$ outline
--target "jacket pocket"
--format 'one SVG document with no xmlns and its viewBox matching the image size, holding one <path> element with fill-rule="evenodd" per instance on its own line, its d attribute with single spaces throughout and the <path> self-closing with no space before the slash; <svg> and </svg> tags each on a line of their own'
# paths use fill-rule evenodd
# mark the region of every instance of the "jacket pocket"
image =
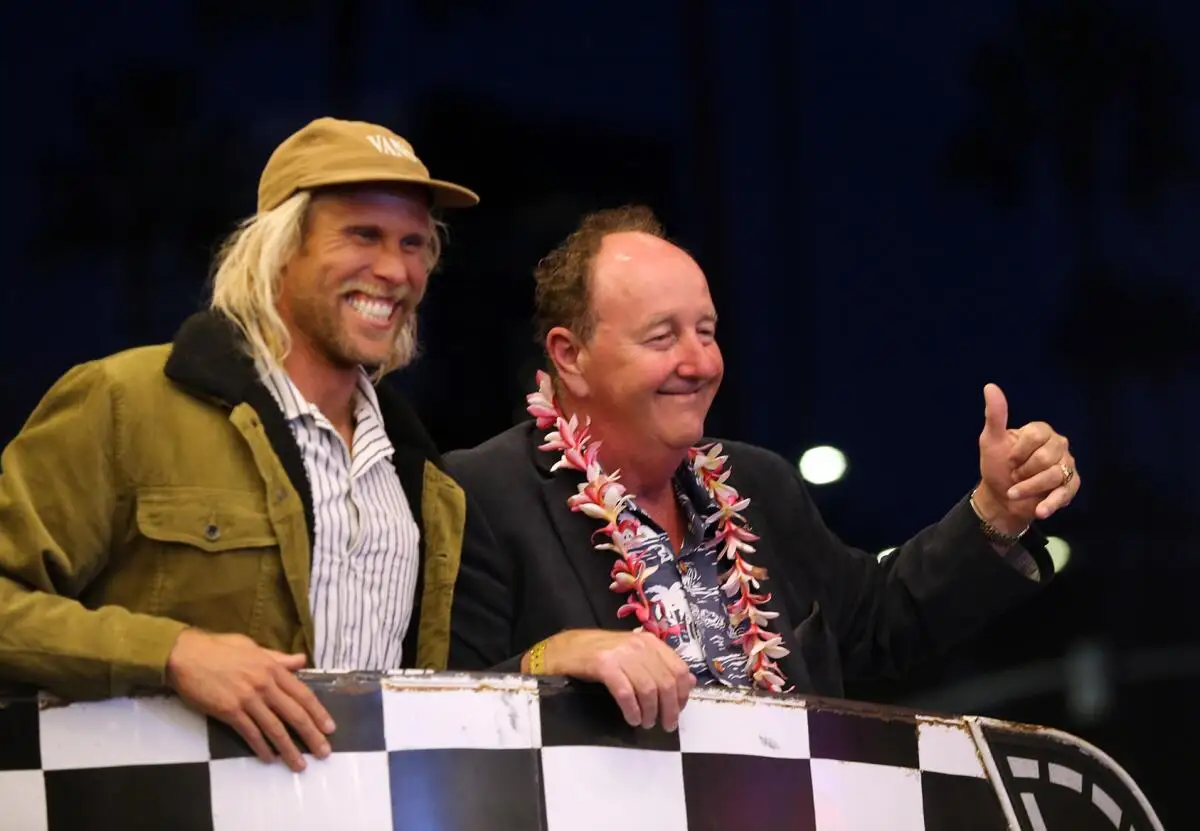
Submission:
<svg viewBox="0 0 1200 831">
<path fill-rule="evenodd" d="M 164 543 L 178 543 L 209 553 L 258 549 L 277 546 L 277 537 L 267 514 L 265 502 L 261 495 L 249 492 L 186 487 L 145 489 L 138 494 L 136 513 L 138 531 L 146 538 Z"/>
<path fill-rule="evenodd" d="M 188 487 L 143 489 L 137 496 L 136 526 L 154 574 L 149 592 L 154 613 L 211 631 L 240 633 L 277 648 L 286 648 L 291 629 L 283 624 L 292 605 L 282 570 L 277 537 L 267 514 L 264 498 L 255 492 Z"/>
</svg>

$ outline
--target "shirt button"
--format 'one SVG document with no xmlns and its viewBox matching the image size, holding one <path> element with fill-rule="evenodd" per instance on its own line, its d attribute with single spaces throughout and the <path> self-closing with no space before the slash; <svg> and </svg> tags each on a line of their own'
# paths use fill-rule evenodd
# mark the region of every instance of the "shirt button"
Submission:
<svg viewBox="0 0 1200 831">
<path fill-rule="evenodd" d="M 215 523 L 209 523 L 204 530 L 204 535 L 207 540 L 211 542 L 215 542 L 219 539 L 221 534 L 220 529 Z"/>
<path fill-rule="evenodd" d="M 275 492 L 275 496 L 274 496 L 276 504 L 281 504 L 285 501 L 287 496 L 286 491 L 282 488 L 278 488 Z"/>
</svg>

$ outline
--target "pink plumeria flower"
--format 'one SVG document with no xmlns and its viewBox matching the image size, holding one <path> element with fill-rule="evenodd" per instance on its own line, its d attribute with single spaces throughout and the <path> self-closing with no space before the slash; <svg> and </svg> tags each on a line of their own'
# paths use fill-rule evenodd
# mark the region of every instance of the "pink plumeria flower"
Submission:
<svg viewBox="0 0 1200 831">
<path fill-rule="evenodd" d="M 783 677 L 768 670 L 760 670 L 754 673 L 754 680 L 771 691 L 774 692 L 780 692 L 784 683 Z"/>
</svg>

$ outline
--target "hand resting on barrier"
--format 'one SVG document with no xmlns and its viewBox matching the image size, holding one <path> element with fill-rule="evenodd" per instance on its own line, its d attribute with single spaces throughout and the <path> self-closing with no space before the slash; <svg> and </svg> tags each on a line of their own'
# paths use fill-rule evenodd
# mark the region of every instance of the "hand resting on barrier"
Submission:
<svg viewBox="0 0 1200 831">
<path fill-rule="evenodd" d="M 675 651 L 650 633 L 585 629 L 563 631 L 545 640 L 543 673 L 603 683 L 613 696 L 629 725 L 650 728 L 659 722 L 666 731 L 674 731 L 678 725 L 680 714 L 697 682 L 687 665 Z M 528 652 L 522 659 L 522 672 L 530 672 L 530 656 Z"/>
<path fill-rule="evenodd" d="M 332 719 L 313 692 L 293 674 L 306 664 L 303 654 L 288 654 L 263 648 L 247 637 L 239 634 L 212 634 L 189 628 L 180 634 L 170 654 L 167 666 L 167 682 L 180 698 L 195 709 L 227 724 L 237 731 L 263 761 L 274 761 L 277 752 L 292 771 L 300 772 L 307 767 L 301 752 L 288 734 L 285 722 L 296 732 L 313 756 L 323 759 L 329 755 L 330 747 L 326 737 L 336 729 Z"/>
</svg>

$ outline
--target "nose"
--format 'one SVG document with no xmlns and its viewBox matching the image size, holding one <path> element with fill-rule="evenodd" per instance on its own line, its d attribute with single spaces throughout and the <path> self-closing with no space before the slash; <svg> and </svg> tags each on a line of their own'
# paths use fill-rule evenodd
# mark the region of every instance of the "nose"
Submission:
<svg viewBox="0 0 1200 831">
<path fill-rule="evenodd" d="M 414 269 L 405 254 L 390 247 L 381 247 L 372 269 L 375 276 L 391 284 L 398 285 L 406 284 L 412 281 Z"/>
<path fill-rule="evenodd" d="M 681 377 L 699 380 L 709 380 L 719 375 L 722 369 L 722 358 L 716 342 L 710 339 L 701 339 L 696 333 L 691 333 L 680 340 L 679 345 L 681 352 L 677 372 Z"/>
</svg>

